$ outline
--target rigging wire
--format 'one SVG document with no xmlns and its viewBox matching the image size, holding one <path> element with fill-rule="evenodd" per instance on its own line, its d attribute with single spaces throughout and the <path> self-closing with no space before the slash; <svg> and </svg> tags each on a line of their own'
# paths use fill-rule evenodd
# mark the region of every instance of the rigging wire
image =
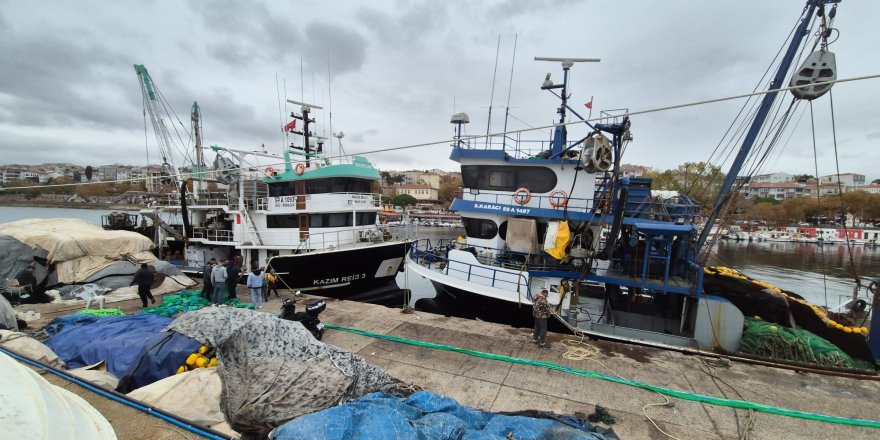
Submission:
<svg viewBox="0 0 880 440">
<path fill-rule="evenodd" d="M 619 117 L 648 114 L 704 105 L 761 95 L 805 87 L 806 86 L 791 86 L 777 89 L 691 102 L 622 113 Z M 362 152 L 324 156 L 327 160 L 348 158 L 356 154 L 361 156 L 366 155 L 384 153 L 454 143 L 456 139 L 445 139 L 437 141 L 432 141 L 392 147 L 379 148 Z M 490 136 L 499 136 L 512 133 L 516 134 L 533 131 L 552 129 L 559 125 L 569 125 L 582 124 L 586 122 L 602 122 L 602 116 L 584 121 L 578 120 L 566 122 L 562 124 L 554 123 L 546 125 L 490 134 Z M 809 86 L 816 86 L 826 84 L 833 84 L 867 80 L 880 78 L 880 74 L 873 74 L 822 82 L 813 83 Z M 37 188 L 64 187 L 82 185 L 86 184 L 55 184 L 53 185 L 42 185 L 38 187 L 7 187 L 7 189 L 28 188 L 32 189 Z M 481 139 L 484 135 L 479 134 L 467 136 L 472 139 Z M 266 164 L 266 166 L 277 166 L 284 165 L 285 161 L 276 163 Z M 230 171 L 247 169 L 247 167 L 229 168 Z M 181 173 L 180 176 L 190 176 L 194 173 Z M 93 183 L 111 183 L 115 181 L 102 181 Z M 133 179 L 123 179 L 128 181 Z"/>
<path fill-rule="evenodd" d="M 837 145 L 834 109 L 833 94 L 829 89 L 829 103 L 832 127 L 832 134 L 836 172 L 838 187 L 838 192 L 841 211 L 845 211 L 842 185 L 840 179 L 839 155 Z M 861 282 L 857 272 L 853 257 L 853 244 L 851 243 L 850 236 L 847 225 L 844 217 L 843 225 L 845 234 L 850 265 L 855 282 L 855 289 L 857 290 L 861 287 Z"/>
<path fill-rule="evenodd" d="M 816 186 L 817 206 L 821 211 L 821 195 L 818 168 L 818 160 L 815 130 L 815 125 L 812 101 L 809 104 L 810 112 L 812 139 L 814 158 L 814 169 L 816 180 Z M 826 308 L 828 305 L 827 271 L 824 251 L 824 246 L 820 244 L 820 252 L 822 255 L 822 275 L 825 304 Z"/>
</svg>

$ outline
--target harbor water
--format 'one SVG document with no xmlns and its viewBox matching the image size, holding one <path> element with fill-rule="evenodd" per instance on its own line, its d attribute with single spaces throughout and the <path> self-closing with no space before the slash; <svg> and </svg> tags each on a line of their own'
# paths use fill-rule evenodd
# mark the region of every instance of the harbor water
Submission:
<svg viewBox="0 0 880 440">
<path fill-rule="evenodd" d="M 865 286 L 870 279 L 880 278 L 880 247 L 858 245 L 852 246 L 851 259 L 846 244 L 823 245 L 803 243 L 726 241 L 718 240 L 713 249 L 709 264 L 727 266 L 736 269 L 749 276 L 797 293 L 816 304 L 834 307 L 853 294 L 854 281 L 852 267 L 862 279 Z M 100 224 L 101 216 L 113 212 L 105 210 L 27 207 L 0 207 L 0 223 L 30 218 L 76 218 Z M 402 273 L 397 277 L 398 286 L 411 288 L 413 294 L 411 304 L 419 298 L 434 296 L 434 291 L 429 281 L 415 275 Z M 453 228 L 420 226 L 406 228 L 405 233 L 414 237 L 435 240 L 446 238 L 454 238 L 463 233 L 461 229 Z"/>
</svg>

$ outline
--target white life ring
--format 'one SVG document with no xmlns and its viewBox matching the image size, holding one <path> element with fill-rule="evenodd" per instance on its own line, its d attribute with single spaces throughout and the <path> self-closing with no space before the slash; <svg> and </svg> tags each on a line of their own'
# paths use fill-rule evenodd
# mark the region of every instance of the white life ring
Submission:
<svg viewBox="0 0 880 440">
<path fill-rule="evenodd" d="M 304 173 L 305 169 L 305 165 L 302 163 L 297 163 L 295 167 L 295 172 L 297 175 L 301 175 Z"/>
</svg>

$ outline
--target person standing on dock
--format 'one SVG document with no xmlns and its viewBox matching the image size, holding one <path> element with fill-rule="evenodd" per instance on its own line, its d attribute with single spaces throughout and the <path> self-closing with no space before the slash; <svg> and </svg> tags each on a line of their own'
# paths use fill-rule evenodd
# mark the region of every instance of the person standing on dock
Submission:
<svg viewBox="0 0 880 440">
<path fill-rule="evenodd" d="M 135 273 L 130 286 L 137 284 L 138 288 L 138 295 L 142 302 L 142 308 L 147 308 L 147 298 L 149 298 L 152 304 L 155 304 L 155 300 L 150 291 L 151 286 L 154 280 L 154 275 L 146 263 L 142 263 L 140 269 Z"/>
<path fill-rule="evenodd" d="M 276 297 L 279 297 L 277 286 L 278 277 L 275 273 L 273 268 L 266 271 L 266 283 L 267 287 L 266 292 L 265 301 L 268 301 L 271 294 L 273 290 L 275 293 Z"/>
<path fill-rule="evenodd" d="M 227 275 L 226 283 L 227 287 L 228 299 L 232 299 L 237 297 L 236 289 L 239 281 L 239 277 L 241 273 L 241 257 L 237 256 L 230 260 L 226 269 Z"/>
<path fill-rule="evenodd" d="M 550 306 L 547 300 L 548 291 L 543 288 L 535 297 L 533 304 L 534 328 L 533 341 L 543 348 L 548 348 L 551 346 L 545 342 L 547 330 L 547 320 L 551 315 L 551 311 Z"/>
<path fill-rule="evenodd" d="M 263 286 L 263 278 L 261 269 L 258 268 L 258 267 L 255 261 L 251 266 L 251 272 L 248 276 L 247 281 L 247 286 L 250 292 L 251 300 L 255 307 L 255 309 L 262 309 L 263 296 L 262 292 Z"/>
<path fill-rule="evenodd" d="M 211 280 L 213 287 L 213 293 L 211 299 L 211 303 L 218 305 L 223 303 L 227 277 L 227 272 L 226 268 L 227 260 L 223 258 L 220 263 L 214 267 L 211 273 Z"/>
<path fill-rule="evenodd" d="M 211 258 L 209 262 L 204 266 L 203 271 L 203 286 L 201 292 L 201 296 L 206 299 L 210 300 L 213 293 L 213 286 L 211 281 L 211 277 L 213 269 L 217 262 L 215 258 Z"/>
</svg>

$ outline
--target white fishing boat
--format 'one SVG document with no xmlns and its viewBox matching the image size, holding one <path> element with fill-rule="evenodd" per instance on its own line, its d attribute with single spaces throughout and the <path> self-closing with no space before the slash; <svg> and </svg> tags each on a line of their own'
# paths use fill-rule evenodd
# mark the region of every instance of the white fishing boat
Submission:
<svg viewBox="0 0 880 440">
<path fill-rule="evenodd" d="M 792 89 L 793 105 L 819 97 L 830 89 L 830 84 L 813 85 L 834 78 L 833 54 L 827 51 L 826 19 L 836 13 L 823 14 L 830 0 L 809 0 L 769 87 L 760 102 L 707 220 L 702 221 L 698 204 L 685 194 L 672 200 L 652 197 L 651 179 L 625 177 L 620 174 L 622 155 L 638 124 L 623 110 L 602 112 L 599 121 L 586 120 L 568 105 L 570 70 L 580 63 L 599 60 L 580 58 L 535 58 L 562 64 L 563 84 L 554 84 L 549 73 L 541 88 L 560 98 L 552 140 L 531 142 L 507 139 L 486 142 L 460 135 L 470 118 L 463 112 L 451 117 L 457 132 L 450 158 L 460 164 L 464 189 L 449 208 L 461 214 L 467 236 L 460 240 L 416 241 L 407 257 L 407 268 L 431 281 L 437 296 L 418 300 L 416 308 L 529 327 L 534 295 L 546 288 L 559 327 L 592 336 L 695 351 L 714 348 L 731 354 L 739 350 L 745 316 L 763 315 L 773 298 L 762 284 L 730 271 L 703 267 L 704 258 L 735 181 L 753 148 L 771 148 L 773 143 L 764 125 L 800 48 L 810 34 L 821 48 L 808 56 L 803 66 L 792 73 L 791 85 L 803 87 Z M 880 358 L 880 337 L 873 338 L 870 351 L 862 330 L 839 325 L 812 305 L 797 315 L 798 324 L 836 341 L 863 359 Z M 791 241 L 789 232 L 768 230 L 751 236 L 779 242 Z M 822 11 L 819 30 L 809 28 L 817 11 Z M 749 289 L 734 292 L 738 279 Z M 873 331 L 880 332 L 880 319 L 875 319 Z M 797 295 L 786 293 L 791 301 L 801 301 Z M 811 66 L 823 62 L 821 71 Z"/>
<path fill-rule="evenodd" d="M 209 259 L 240 257 L 244 273 L 251 264 L 273 271 L 282 279 L 279 286 L 301 291 L 318 291 L 321 295 L 398 306 L 404 303 L 404 293 L 396 284 L 395 277 L 401 269 L 409 242 L 394 237 L 386 226 L 376 225 L 381 206 L 380 194 L 373 193 L 373 184 L 381 179 L 379 172 L 365 157 L 340 155 L 331 159 L 325 152 L 325 140 L 312 132 L 316 105 L 292 101 L 301 110 L 290 114 L 295 119 L 284 128 L 293 140 L 278 154 L 217 146 L 202 148 L 198 107 L 195 103 L 192 111 L 194 151 L 191 173 L 183 172 L 171 163 L 171 140 L 164 128 L 162 109 L 147 70 L 138 64 L 135 69 L 141 82 L 144 99 L 165 159 L 161 181 L 167 191 L 156 205 L 141 212 L 159 225 L 156 238 L 165 255 L 179 254 L 184 271 L 200 273 Z M 205 166 L 204 151 L 215 154 L 212 169 Z M 225 186 L 225 190 L 208 190 L 209 185 Z M 296 122 L 302 122 L 298 132 Z"/>
</svg>

